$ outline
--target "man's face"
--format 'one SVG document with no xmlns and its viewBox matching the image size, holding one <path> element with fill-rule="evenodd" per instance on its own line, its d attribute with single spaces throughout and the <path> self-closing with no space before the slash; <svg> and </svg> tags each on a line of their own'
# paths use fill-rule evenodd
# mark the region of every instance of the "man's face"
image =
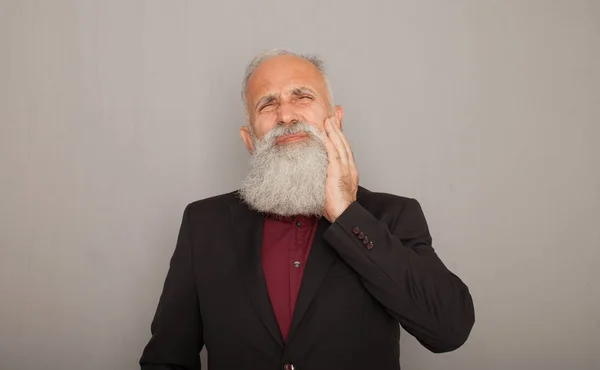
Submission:
<svg viewBox="0 0 600 370">
<path fill-rule="evenodd" d="M 246 106 L 249 123 L 257 139 L 262 139 L 267 132 L 279 125 L 292 125 L 298 122 L 303 122 L 323 132 L 325 119 L 332 115 L 330 98 L 326 84 L 322 74 L 311 62 L 295 56 L 286 55 L 271 58 L 260 64 L 251 77 L 248 82 L 246 93 Z M 302 133 L 283 135 L 277 138 L 276 145 L 283 145 L 307 139 L 307 134 Z M 247 127 L 242 127 L 241 134 L 248 151 L 253 152 L 252 136 Z M 342 112 L 340 107 L 336 107 L 335 112 L 341 122 Z"/>
<path fill-rule="evenodd" d="M 252 130 L 245 126 L 239 131 L 247 148 L 252 154 L 249 171 L 240 188 L 240 195 L 254 210 L 283 216 L 304 215 L 322 215 L 325 203 L 325 186 L 327 177 L 328 157 L 324 142 L 324 120 L 331 116 L 330 100 L 326 83 L 320 71 L 310 62 L 294 56 L 278 56 L 263 62 L 254 72 L 247 85 L 246 102 L 248 117 Z M 343 111 L 339 106 L 334 109 L 340 125 Z"/>
</svg>

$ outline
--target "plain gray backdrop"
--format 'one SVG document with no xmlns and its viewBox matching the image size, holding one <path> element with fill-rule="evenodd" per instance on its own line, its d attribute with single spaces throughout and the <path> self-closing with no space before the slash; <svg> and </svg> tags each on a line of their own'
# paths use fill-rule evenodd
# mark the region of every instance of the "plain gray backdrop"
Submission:
<svg viewBox="0 0 600 370">
<path fill-rule="evenodd" d="M 519 369 L 591 370 L 600 368 L 598 267 L 600 260 L 600 8 L 599 1 L 547 0 L 295 1 L 72 0 L 36 1 L 0 0 L 0 369 L 136 369 L 162 287 L 184 207 L 191 201 L 237 189 L 246 171 L 248 157 L 237 132 L 245 120 L 238 97 L 244 66 L 255 53 L 274 46 L 318 54 L 326 61 L 336 102 L 345 107 L 344 129 L 356 155 L 363 187 L 413 197 L 421 201 L 434 238 L 434 247 L 445 263 L 469 285 L 475 301 L 476 323 L 468 342 L 455 352 L 435 356 L 403 332 L 401 364 L 405 370 L 466 369 Z"/>
</svg>

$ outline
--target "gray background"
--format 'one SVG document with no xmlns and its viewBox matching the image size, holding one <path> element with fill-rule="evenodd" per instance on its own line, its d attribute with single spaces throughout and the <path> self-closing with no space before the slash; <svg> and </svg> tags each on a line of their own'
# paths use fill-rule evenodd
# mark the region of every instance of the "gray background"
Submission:
<svg viewBox="0 0 600 370">
<path fill-rule="evenodd" d="M 600 259 L 600 5 L 598 1 L 457 1 L 241 1 L 14 1 L 0 0 L 0 369 L 136 369 L 140 352 L 149 338 L 149 324 L 154 313 L 185 205 L 193 200 L 236 189 L 246 170 L 247 156 L 237 133 L 244 117 L 238 100 L 243 68 L 254 53 L 270 47 L 286 47 L 302 52 L 315 52 L 327 61 L 336 102 L 346 107 L 345 131 L 356 154 L 363 187 L 417 198 L 423 204 L 439 256 L 469 285 L 475 300 L 477 321 L 469 341 L 456 352 L 440 355 L 429 354 L 413 338 L 403 335 L 401 361 L 404 369 L 600 369 L 598 263 Z"/>
</svg>

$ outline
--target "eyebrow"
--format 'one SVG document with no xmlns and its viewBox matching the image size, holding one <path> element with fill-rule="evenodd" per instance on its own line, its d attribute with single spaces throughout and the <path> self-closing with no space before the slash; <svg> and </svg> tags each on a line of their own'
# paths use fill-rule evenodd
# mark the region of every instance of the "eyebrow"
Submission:
<svg viewBox="0 0 600 370">
<path fill-rule="evenodd" d="M 279 94 L 267 94 L 259 99 L 255 106 L 255 110 L 259 109 L 263 105 L 270 103 L 279 98 Z M 301 87 L 296 87 L 291 90 L 291 95 L 297 96 L 309 94 L 313 96 L 317 94 L 311 88 L 304 86 L 299 86 Z"/>
<path fill-rule="evenodd" d="M 297 87 L 292 89 L 291 94 L 296 96 L 308 94 L 313 95 L 315 95 L 315 92 L 311 89 L 307 87 L 301 86 L 303 87 Z"/>
<path fill-rule="evenodd" d="M 255 106 L 255 110 L 256 110 L 261 106 L 265 104 L 269 103 L 277 99 L 279 95 L 277 94 L 268 94 L 259 99 Z"/>
</svg>

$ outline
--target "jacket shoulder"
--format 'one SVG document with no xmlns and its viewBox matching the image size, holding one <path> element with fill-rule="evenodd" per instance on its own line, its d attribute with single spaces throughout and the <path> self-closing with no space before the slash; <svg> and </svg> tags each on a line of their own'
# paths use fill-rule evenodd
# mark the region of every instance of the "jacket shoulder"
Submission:
<svg viewBox="0 0 600 370">
<path fill-rule="evenodd" d="M 189 213 L 195 215 L 210 214 L 214 214 L 222 210 L 227 210 L 231 205 L 240 203 L 241 201 L 238 190 L 221 194 L 197 200 L 192 202 L 187 205 L 186 210 Z"/>
<path fill-rule="evenodd" d="M 386 192 L 378 192 L 372 191 L 363 187 L 359 187 L 357 199 L 360 204 L 367 208 L 386 209 L 396 209 L 397 211 L 401 211 L 408 204 L 417 202 L 416 199 Z"/>
<path fill-rule="evenodd" d="M 357 201 L 378 219 L 386 223 L 391 228 L 399 224 L 401 220 L 419 218 L 424 217 L 423 211 L 419 202 L 414 198 L 394 194 L 386 192 L 376 192 L 360 187 L 359 188 Z"/>
</svg>

